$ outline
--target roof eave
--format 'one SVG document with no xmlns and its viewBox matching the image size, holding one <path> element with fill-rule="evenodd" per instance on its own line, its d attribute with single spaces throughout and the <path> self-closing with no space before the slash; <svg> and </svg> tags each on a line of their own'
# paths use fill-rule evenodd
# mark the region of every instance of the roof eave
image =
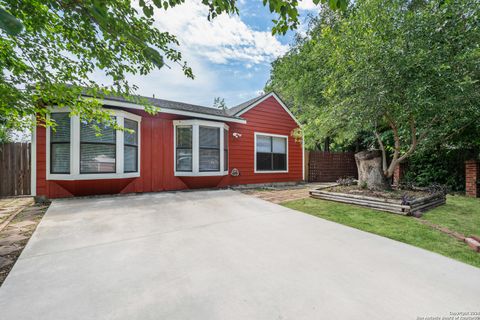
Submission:
<svg viewBox="0 0 480 320">
<path fill-rule="evenodd" d="M 242 124 L 246 124 L 247 122 L 246 120 L 239 117 L 227 117 L 218 115 L 214 115 L 202 113 L 191 111 L 187 111 L 167 108 L 163 107 L 159 107 L 160 113 L 164 113 L 180 115 L 188 116 L 206 119 L 238 123 Z M 99 102 L 104 105 L 134 109 L 145 111 L 145 106 L 129 102 L 126 102 L 108 99 L 99 99 Z"/>
</svg>

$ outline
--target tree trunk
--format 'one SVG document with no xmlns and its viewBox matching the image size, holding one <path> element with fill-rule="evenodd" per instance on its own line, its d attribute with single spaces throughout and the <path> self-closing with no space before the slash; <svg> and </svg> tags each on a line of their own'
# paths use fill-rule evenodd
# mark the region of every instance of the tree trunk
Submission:
<svg viewBox="0 0 480 320">
<path fill-rule="evenodd" d="M 369 150 L 367 151 L 362 151 L 355 154 L 355 158 L 357 166 L 358 172 L 358 185 L 362 188 L 367 188 L 371 190 L 383 190 L 390 189 L 391 185 L 389 181 L 385 176 L 383 172 L 382 165 L 382 154 L 380 150 Z"/>
</svg>

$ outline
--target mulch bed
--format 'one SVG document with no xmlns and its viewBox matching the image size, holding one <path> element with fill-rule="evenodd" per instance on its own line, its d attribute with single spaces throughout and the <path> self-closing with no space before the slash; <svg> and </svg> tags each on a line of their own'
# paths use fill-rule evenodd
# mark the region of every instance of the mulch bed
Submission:
<svg viewBox="0 0 480 320">
<path fill-rule="evenodd" d="M 428 196 L 429 194 L 428 192 L 420 190 L 399 190 L 395 189 L 383 191 L 375 191 L 361 188 L 356 185 L 346 186 L 341 186 L 340 185 L 327 188 L 321 190 L 325 191 L 341 193 L 357 195 L 379 198 L 395 199 L 400 200 L 405 196 L 412 198 L 418 198 Z"/>
<path fill-rule="evenodd" d="M 26 197 L 21 198 L 14 198 L 0 199 L 0 211 L 2 214 L 0 217 L 0 224 L 2 227 L 0 231 L 0 286 L 1 286 L 33 233 L 48 208 L 48 204 L 34 204 L 33 199 Z"/>
</svg>

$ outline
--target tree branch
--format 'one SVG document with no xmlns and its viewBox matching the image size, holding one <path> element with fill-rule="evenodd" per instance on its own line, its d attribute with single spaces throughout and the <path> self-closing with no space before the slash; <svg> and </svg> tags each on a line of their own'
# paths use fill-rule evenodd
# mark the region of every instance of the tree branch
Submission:
<svg viewBox="0 0 480 320">
<path fill-rule="evenodd" d="M 374 132 L 374 133 L 376 137 L 379 144 L 380 148 L 382 152 L 382 169 L 385 176 L 387 173 L 387 161 L 385 148 L 380 136 L 377 131 L 376 129 Z"/>
</svg>

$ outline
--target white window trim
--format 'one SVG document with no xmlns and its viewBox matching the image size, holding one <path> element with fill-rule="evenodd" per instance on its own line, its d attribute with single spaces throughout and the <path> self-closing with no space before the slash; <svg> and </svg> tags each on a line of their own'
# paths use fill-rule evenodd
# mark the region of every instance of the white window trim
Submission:
<svg viewBox="0 0 480 320">
<path fill-rule="evenodd" d="M 70 174 L 58 174 L 50 173 L 51 168 L 50 161 L 50 137 L 51 127 L 47 127 L 46 132 L 46 162 L 47 168 L 46 180 L 88 180 L 111 179 L 131 178 L 140 177 L 141 163 L 141 116 L 130 113 L 120 110 L 109 109 L 116 118 L 119 125 L 122 126 L 125 118 L 138 122 L 138 156 L 138 172 L 124 173 L 124 166 L 124 136 L 123 131 L 117 129 L 116 138 L 116 173 L 96 173 L 80 174 L 80 120 L 79 116 L 70 116 Z M 68 108 L 52 108 L 50 113 L 68 113 L 72 110 Z"/>
<path fill-rule="evenodd" d="M 218 122 L 195 119 L 193 120 L 174 120 L 173 123 L 174 137 L 173 141 L 174 149 L 173 155 L 174 165 L 174 175 L 177 176 L 193 177 L 210 176 L 223 176 L 228 175 L 228 170 L 225 170 L 224 165 L 224 134 L 223 130 L 229 130 L 229 126 L 222 122 Z M 199 126 L 214 127 L 221 128 L 220 137 L 220 171 L 199 172 Z M 177 126 L 192 126 L 192 172 L 176 171 L 176 131 Z"/>
<path fill-rule="evenodd" d="M 283 135 L 267 133 L 259 132 L 255 132 L 254 135 L 254 172 L 255 174 L 272 173 L 288 173 L 289 171 L 289 147 L 288 149 L 289 143 L 289 138 L 287 135 Z M 286 140 L 286 170 L 273 170 L 269 171 L 263 170 L 258 171 L 257 168 L 257 136 L 261 135 L 260 136 L 276 137 L 285 138 Z"/>
</svg>

